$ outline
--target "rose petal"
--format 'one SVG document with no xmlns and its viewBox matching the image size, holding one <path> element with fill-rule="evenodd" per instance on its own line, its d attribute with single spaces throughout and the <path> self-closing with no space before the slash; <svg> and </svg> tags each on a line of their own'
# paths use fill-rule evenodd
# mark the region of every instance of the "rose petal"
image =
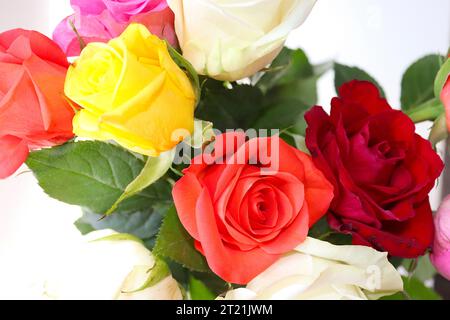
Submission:
<svg viewBox="0 0 450 320">
<path fill-rule="evenodd" d="M 357 234 L 358 236 L 354 238 L 354 244 L 362 244 L 358 239 L 363 239 L 365 243 L 369 243 L 378 250 L 389 252 L 391 255 L 406 258 L 414 258 L 418 256 L 423 255 L 425 251 L 431 247 L 434 234 L 434 230 L 432 213 L 428 199 L 414 209 L 417 211 L 415 217 L 404 222 L 389 222 L 384 224 L 382 229 L 376 229 L 358 222 L 344 219 L 344 228 L 348 230 L 353 235 Z"/>
<path fill-rule="evenodd" d="M 190 172 L 186 172 L 186 174 L 181 178 L 177 182 L 173 187 L 172 194 L 179 218 L 185 228 L 193 238 L 198 239 L 199 235 L 197 227 L 195 215 L 196 215 L 195 209 L 197 204 L 197 201 L 202 191 L 202 186 L 194 175 Z"/>
<path fill-rule="evenodd" d="M 324 175 L 314 164 L 311 157 L 300 151 L 297 151 L 296 155 L 303 164 L 304 168 L 305 176 L 304 184 L 305 200 L 308 205 L 309 219 L 310 226 L 316 223 L 319 219 L 325 215 L 330 206 L 330 204 L 334 197 L 333 186 Z M 320 202 L 316 200 L 320 198 Z"/>
<path fill-rule="evenodd" d="M 306 204 L 301 211 L 297 216 L 290 226 L 284 229 L 273 241 L 261 244 L 262 249 L 269 254 L 282 254 L 292 250 L 306 239 L 308 233 L 309 225 L 309 217 L 308 208 Z"/>
<path fill-rule="evenodd" d="M 232 283 L 243 284 L 247 283 L 278 259 L 279 255 L 266 254 L 263 250 L 259 249 L 243 252 L 244 251 L 234 249 L 224 245 L 220 236 L 210 195 L 208 193 L 207 189 L 203 189 L 198 201 L 196 209 L 196 216 L 199 233 L 199 240 L 208 263 L 211 269 L 219 276 L 223 279 Z M 232 265 L 223 261 L 233 262 Z"/>
<path fill-rule="evenodd" d="M 5 136 L 0 138 L 0 179 L 4 179 L 8 177 L 18 170 L 22 164 L 26 161 L 29 152 L 28 147 L 25 141 L 15 137 L 11 136 Z"/>
</svg>

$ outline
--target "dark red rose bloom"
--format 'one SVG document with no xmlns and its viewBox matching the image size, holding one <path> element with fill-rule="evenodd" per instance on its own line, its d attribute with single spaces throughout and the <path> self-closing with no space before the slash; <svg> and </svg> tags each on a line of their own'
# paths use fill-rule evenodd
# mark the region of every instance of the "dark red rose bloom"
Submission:
<svg viewBox="0 0 450 320">
<path fill-rule="evenodd" d="M 422 255 L 431 245 L 434 234 L 433 220 L 428 195 L 443 169 L 443 162 L 432 148 L 430 143 L 415 133 L 415 125 L 403 112 L 392 109 L 373 84 L 367 82 L 353 81 L 343 85 L 339 91 L 339 97 L 332 100 L 330 116 L 320 107 L 315 107 L 304 116 L 308 124 L 306 143 L 312 155 L 314 162 L 335 187 L 335 198 L 332 203 L 328 217 L 329 225 L 339 232 L 353 235 L 353 244 L 370 246 L 394 256 L 412 258 Z"/>
</svg>

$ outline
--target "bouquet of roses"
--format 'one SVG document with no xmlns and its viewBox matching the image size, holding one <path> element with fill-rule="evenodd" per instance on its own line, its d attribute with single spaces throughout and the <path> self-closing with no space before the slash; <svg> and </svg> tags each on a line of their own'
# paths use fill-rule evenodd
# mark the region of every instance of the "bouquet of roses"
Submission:
<svg viewBox="0 0 450 320">
<path fill-rule="evenodd" d="M 208 0 L 71 0 L 74 13 L 59 23 L 51 40 L 38 32 L 16 29 L 0 33 L 0 178 L 11 176 L 25 162 L 49 197 L 83 208 L 83 215 L 75 224 L 85 236 L 77 249 L 71 250 L 45 283 L 46 298 L 197 299 L 358 299 L 439 297 L 423 283 L 436 274 L 427 257 L 444 277 L 450 278 L 450 211 L 446 202 L 434 219 L 428 196 L 445 166 L 433 147 L 447 135 L 445 107 L 450 111 L 450 61 L 438 53 L 421 58 L 406 71 L 402 84 L 401 111 L 393 109 L 385 98 L 383 88 L 363 70 L 331 62 L 313 66 L 304 51 L 283 48 L 287 35 L 305 21 L 316 0 L 230 1 Z M 330 69 L 334 69 L 337 95 L 331 102 L 330 113 L 317 105 L 317 80 Z M 434 121 L 429 141 L 416 134 L 415 122 Z"/>
</svg>

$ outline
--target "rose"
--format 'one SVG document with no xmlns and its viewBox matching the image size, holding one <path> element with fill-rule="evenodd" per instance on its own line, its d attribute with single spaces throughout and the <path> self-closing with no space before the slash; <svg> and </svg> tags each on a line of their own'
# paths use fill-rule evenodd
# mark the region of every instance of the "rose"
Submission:
<svg viewBox="0 0 450 320">
<path fill-rule="evenodd" d="M 79 242 L 66 248 L 65 252 L 53 261 L 44 284 L 44 298 L 63 300 L 81 299 L 94 300 L 118 299 L 123 300 L 178 300 L 183 298 L 177 283 L 166 269 L 158 269 L 156 262 L 152 254 L 139 240 L 127 235 L 121 235 L 111 230 L 103 230 L 90 233 Z M 152 272 L 159 272 L 160 280 L 145 289 L 141 288 L 145 284 L 149 277 L 153 276 Z"/>
<path fill-rule="evenodd" d="M 167 4 L 166 0 L 71 0 L 71 5 L 80 8 L 82 14 L 91 14 L 95 15 L 107 10 L 112 14 L 113 18 L 120 22 L 127 22 L 134 16 L 143 13 L 153 11 L 159 11 L 167 8 Z"/>
<path fill-rule="evenodd" d="M 258 299 L 269 300 L 345 300 L 377 299 L 403 290 L 403 283 L 400 275 L 387 259 L 387 254 L 378 252 L 374 249 L 362 246 L 338 246 L 322 241 L 311 238 L 307 238 L 304 242 L 293 251 L 283 257 L 254 279 L 244 288 L 233 290 L 226 294 L 225 299 L 230 300 Z"/>
<path fill-rule="evenodd" d="M 413 258 L 423 254 L 431 245 L 434 229 L 428 195 L 443 168 L 443 163 L 428 141 L 415 134 L 415 127 L 411 120 L 403 113 L 392 109 L 380 95 L 376 87 L 368 82 L 353 81 L 343 85 L 339 91 L 339 97 L 332 100 L 330 116 L 320 107 L 315 107 L 304 116 L 308 124 L 306 143 L 313 157 L 314 163 L 320 168 L 335 187 L 335 198 L 332 203 L 328 219 L 331 226 L 338 231 L 352 235 L 354 244 L 372 246 L 381 251 L 386 251 L 394 256 Z"/>
<path fill-rule="evenodd" d="M 450 196 L 447 196 L 444 200 L 434 219 L 436 231 L 434 240 L 432 253 L 430 256 L 431 261 L 441 275 L 450 281 Z"/>
<path fill-rule="evenodd" d="M 267 138 L 254 138 L 245 143 L 245 134 L 237 132 L 217 136 L 213 152 L 208 151 L 194 159 L 190 167 L 184 171 L 184 175 L 173 187 L 173 197 L 180 220 L 186 229 L 195 240 L 196 248 L 205 256 L 209 266 L 216 274 L 228 282 L 245 284 L 273 263 L 283 254 L 293 249 L 306 238 L 309 227 L 324 215 L 333 196 L 332 187 L 320 171 L 315 168 L 309 156 L 287 144 L 277 137 Z"/>
<path fill-rule="evenodd" d="M 29 151 L 62 143 L 72 138 L 72 119 L 75 113 L 63 96 L 64 81 L 68 65 L 65 55 L 56 44 L 39 32 L 16 29 L 0 33 L 0 178 L 6 178 L 15 172 L 27 158 Z"/>
<path fill-rule="evenodd" d="M 447 127 L 449 133 L 450 131 L 450 77 L 446 82 L 442 90 L 440 98 L 444 105 L 446 113 Z"/>
<path fill-rule="evenodd" d="M 69 68 L 65 88 L 66 95 L 83 108 L 74 119 L 74 131 L 78 136 L 100 140 L 114 140 L 127 149 L 150 156 L 156 156 L 165 151 L 172 149 L 184 137 L 172 137 L 175 131 L 193 132 L 194 122 L 194 108 L 196 100 L 193 88 L 188 77 L 173 61 L 164 42 L 151 34 L 144 26 L 132 23 L 120 37 L 112 40 L 108 44 L 98 43 L 91 43 L 83 50 L 79 59 Z"/>
<path fill-rule="evenodd" d="M 197 72 L 217 79 L 233 81 L 253 75 L 271 63 L 281 50 L 289 33 L 303 23 L 315 4 L 315 0 L 245 0 L 228 2 L 216 0 L 168 0 L 168 4 L 175 14 L 175 29 L 184 57 L 192 63 Z"/>
<path fill-rule="evenodd" d="M 131 22 L 139 23 L 145 25 L 152 33 L 160 38 L 168 41 L 172 46 L 176 46 L 177 42 L 173 25 L 174 23 L 174 16 L 171 10 L 167 6 L 166 1 L 142 1 L 138 3 L 135 1 L 124 1 L 120 2 L 103 0 L 76 1 L 72 0 L 72 6 L 75 13 L 62 21 L 56 28 L 53 34 L 53 38 L 60 46 L 68 56 L 78 56 L 80 53 L 80 42 L 73 28 L 74 25 L 76 30 L 81 37 L 84 43 L 99 42 L 106 42 L 120 35 Z"/>
<path fill-rule="evenodd" d="M 107 10 L 98 15 L 82 15 L 79 9 L 75 7 L 75 13 L 62 21 L 56 28 L 53 34 L 53 39 L 69 57 L 80 55 L 81 49 L 80 38 L 79 40 L 71 25 L 72 22 L 82 39 L 85 44 L 93 42 L 106 42 L 113 38 L 118 36 L 127 26 L 117 22 Z"/>
</svg>

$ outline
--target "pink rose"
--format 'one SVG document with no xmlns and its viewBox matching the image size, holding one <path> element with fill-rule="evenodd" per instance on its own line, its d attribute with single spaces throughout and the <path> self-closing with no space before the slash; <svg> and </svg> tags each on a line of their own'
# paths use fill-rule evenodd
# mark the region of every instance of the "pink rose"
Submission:
<svg viewBox="0 0 450 320">
<path fill-rule="evenodd" d="M 106 42 L 113 38 L 118 37 L 126 28 L 129 24 L 134 22 L 143 24 L 154 34 L 160 38 L 165 39 L 173 46 L 177 46 L 177 41 L 174 29 L 174 16 L 171 10 L 169 9 L 165 0 L 72 0 L 71 3 L 75 13 L 62 21 L 56 28 L 53 34 L 53 38 L 68 56 L 77 56 L 80 52 L 80 43 L 71 25 L 72 22 L 85 43 L 96 42 Z"/>
<path fill-rule="evenodd" d="M 450 76 L 447 81 L 442 90 L 441 95 L 441 100 L 443 103 L 446 111 L 447 125 L 448 130 L 450 133 Z"/>
<path fill-rule="evenodd" d="M 98 15 L 82 15 L 80 8 L 75 8 L 75 13 L 62 21 L 56 28 L 53 35 L 53 40 L 60 46 L 67 56 L 78 56 L 80 53 L 80 43 L 70 23 L 71 21 L 86 44 L 92 42 L 106 42 L 122 33 L 125 28 L 125 25 L 119 23 L 112 17 L 108 11 L 104 11 Z"/>
<path fill-rule="evenodd" d="M 155 11 L 160 11 L 166 9 L 168 6 L 166 0 L 71 0 L 71 6 L 80 8 L 83 15 L 90 14 L 97 15 L 107 9 L 117 21 L 126 23 L 134 16 L 143 13 Z"/>
<path fill-rule="evenodd" d="M 450 281 L 450 194 L 444 200 L 438 212 L 435 217 L 435 228 L 436 228 L 432 254 L 430 256 L 431 260 L 433 264 L 441 275 Z"/>
</svg>

